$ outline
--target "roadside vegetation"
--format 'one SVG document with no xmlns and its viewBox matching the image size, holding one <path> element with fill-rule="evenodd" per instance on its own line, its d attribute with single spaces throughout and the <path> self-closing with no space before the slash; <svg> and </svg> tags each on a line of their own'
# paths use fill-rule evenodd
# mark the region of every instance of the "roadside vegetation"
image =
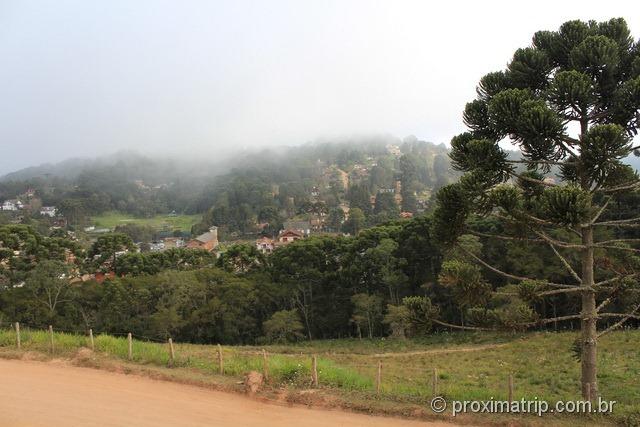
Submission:
<svg viewBox="0 0 640 427">
<path fill-rule="evenodd" d="M 369 399 L 381 405 L 405 404 L 424 409 L 426 416 L 434 415 L 426 409 L 432 396 L 432 372 L 437 368 L 438 394 L 450 400 L 507 400 L 507 375 L 514 375 L 514 399 L 538 399 L 553 402 L 560 400 L 579 400 L 579 364 L 568 351 L 576 335 L 568 331 L 518 334 L 442 333 L 416 340 L 363 339 L 321 340 L 292 345 L 254 346 L 222 346 L 224 375 L 240 381 L 248 371 L 263 372 L 264 362 L 262 350 L 266 350 L 268 359 L 268 385 L 270 389 L 288 390 L 293 393 L 312 389 L 311 355 L 317 355 L 319 390 L 344 400 L 344 405 Z M 627 330 L 611 333 L 602 339 L 599 360 L 600 390 L 603 398 L 617 401 L 613 414 L 602 418 L 583 415 L 584 421 L 636 425 L 640 422 L 640 392 L 636 380 L 640 372 L 640 330 Z M 145 366 L 179 370 L 183 368 L 204 378 L 218 378 L 220 374 L 216 346 L 175 343 L 175 363 L 170 363 L 168 344 L 133 339 L 133 363 Z M 54 353 L 50 354 L 50 337 L 47 331 L 27 329 L 21 330 L 22 354 L 36 352 L 59 358 L 73 358 L 81 348 L 89 347 L 89 339 L 86 335 L 54 333 Z M 95 335 L 95 352 L 128 363 L 128 344 L 126 336 Z M 16 358 L 16 333 L 10 329 L 1 329 L 0 334 L 0 355 Z M 380 395 L 376 395 L 376 374 L 379 360 L 382 364 Z M 576 420 L 576 416 L 558 418 L 567 421 Z M 535 417 L 524 417 L 532 422 L 540 421 Z"/>
</svg>

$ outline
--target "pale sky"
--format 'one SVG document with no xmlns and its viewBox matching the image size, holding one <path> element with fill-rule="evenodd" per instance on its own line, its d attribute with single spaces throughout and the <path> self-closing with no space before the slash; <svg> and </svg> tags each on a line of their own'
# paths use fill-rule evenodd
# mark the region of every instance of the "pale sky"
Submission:
<svg viewBox="0 0 640 427">
<path fill-rule="evenodd" d="M 446 142 L 464 129 L 460 115 L 466 102 L 474 98 L 477 81 L 487 72 L 503 69 L 516 49 L 528 45 L 534 32 L 541 29 L 555 30 L 565 20 L 625 17 L 636 39 L 640 36 L 640 3 L 629 1 L 468 1 L 349 1 L 297 0 L 293 1 L 97 0 L 0 0 L 0 173 L 75 156 L 93 157 L 125 149 L 135 149 L 145 153 L 215 153 L 229 148 L 300 144 L 320 137 L 370 133 L 389 133 L 401 137 L 411 134 L 435 143 Z"/>
</svg>

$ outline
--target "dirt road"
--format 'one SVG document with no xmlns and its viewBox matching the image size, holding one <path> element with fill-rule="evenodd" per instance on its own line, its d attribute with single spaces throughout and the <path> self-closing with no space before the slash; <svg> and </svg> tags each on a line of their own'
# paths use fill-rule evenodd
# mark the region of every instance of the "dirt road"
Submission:
<svg viewBox="0 0 640 427">
<path fill-rule="evenodd" d="M 168 426 L 263 427 L 302 426 L 308 427 L 325 426 L 408 427 L 451 427 L 450 424 L 420 422 L 393 418 L 375 417 L 345 412 L 284 406 L 260 402 L 240 395 L 209 390 L 197 387 L 102 371 L 40 362 L 0 360 L 0 426 L 45 426 L 49 427 L 66 426 L 96 426 L 159 427 Z"/>
</svg>

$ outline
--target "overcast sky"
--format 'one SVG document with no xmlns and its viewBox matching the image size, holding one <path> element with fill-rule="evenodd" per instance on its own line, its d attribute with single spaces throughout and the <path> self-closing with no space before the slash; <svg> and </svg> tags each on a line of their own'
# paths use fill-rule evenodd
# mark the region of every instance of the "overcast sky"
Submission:
<svg viewBox="0 0 640 427">
<path fill-rule="evenodd" d="M 187 152 L 212 154 L 221 148 L 298 144 L 324 136 L 385 132 L 401 137 L 411 134 L 432 142 L 447 142 L 463 129 L 460 115 L 465 103 L 474 98 L 476 81 L 487 72 L 504 68 L 516 48 L 528 45 L 535 30 L 556 29 L 564 21 L 577 18 L 602 20 L 625 16 L 636 38 L 640 35 L 640 6 L 632 1 L 555 1 L 511 2 L 469 1 L 294 1 L 88 0 L 66 1 L 0 0 L 0 173 L 73 156 L 94 156 L 130 148 L 146 153 Z"/>
</svg>

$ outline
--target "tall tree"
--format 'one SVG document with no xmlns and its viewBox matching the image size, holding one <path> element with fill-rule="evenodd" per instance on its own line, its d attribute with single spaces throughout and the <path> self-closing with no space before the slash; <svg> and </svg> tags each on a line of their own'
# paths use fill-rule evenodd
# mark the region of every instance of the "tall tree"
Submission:
<svg viewBox="0 0 640 427">
<path fill-rule="evenodd" d="M 374 328 L 382 312 L 382 298 L 376 295 L 370 295 L 363 293 L 352 295 L 351 300 L 354 306 L 353 313 L 351 320 L 356 324 L 359 338 L 362 338 L 362 330 L 363 324 L 367 329 L 367 334 L 370 339 L 373 338 Z"/>
<path fill-rule="evenodd" d="M 68 278 L 69 271 L 67 266 L 63 262 L 52 260 L 46 260 L 39 263 L 29 274 L 25 282 L 25 286 L 31 290 L 34 296 L 35 300 L 42 304 L 46 309 L 48 321 L 53 321 L 61 304 L 69 301 L 68 296 L 70 290 L 69 277 Z"/>
<path fill-rule="evenodd" d="M 366 215 L 370 214 L 372 209 L 371 208 L 370 194 L 367 188 L 364 184 L 359 184 L 349 187 L 347 194 L 347 199 L 349 203 L 351 209 L 358 208 Z"/>
<path fill-rule="evenodd" d="M 418 179 L 418 169 L 416 156 L 409 154 L 405 154 L 399 158 L 399 164 L 401 172 L 401 181 L 402 211 L 416 213 L 417 211 L 417 199 L 415 195 L 415 189 Z"/>
<path fill-rule="evenodd" d="M 352 208 L 349 212 L 348 219 L 344 222 L 343 226 L 343 230 L 348 233 L 355 235 L 357 235 L 364 226 L 366 218 L 362 210 L 358 208 Z"/>
<path fill-rule="evenodd" d="M 596 353 L 598 338 L 611 329 L 598 333 L 598 319 L 620 318 L 613 328 L 636 316 L 640 306 L 636 300 L 629 312 L 605 312 L 615 300 L 637 298 L 637 293 L 629 293 L 629 287 L 638 287 L 638 273 L 623 267 L 594 271 L 594 258 L 606 256 L 607 251 L 638 253 L 639 249 L 633 246 L 639 239 L 612 239 L 604 237 L 606 227 L 639 227 L 640 218 L 603 220 L 602 214 L 622 195 L 640 187 L 640 181 L 621 161 L 639 147 L 633 145 L 631 137 L 636 134 L 640 123 L 640 44 L 633 41 L 626 23 L 622 18 L 605 22 L 566 21 L 557 31 L 540 31 L 535 34 L 531 46 L 516 51 L 506 70 L 488 74 L 479 81 L 477 99 L 467 104 L 464 113 L 464 121 L 470 131 L 453 138 L 450 158 L 455 169 L 465 172 L 460 182 L 443 188 L 437 195 L 436 226 L 445 241 L 455 244 L 456 236 L 469 229 L 467 219 L 473 213 L 495 217 L 509 226 L 513 234 L 492 237 L 499 239 L 516 239 L 549 246 L 567 271 L 566 280 L 554 284 L 545 278 L 537 293 L 541 296 L 564 294 L 581 299 L 581 312 L 563 318 L 581 320 L 580 348 L 582 394 L 586 399 L 598 395 Z M 477 255 L 469 254 L 476 262 L 514 282 L 541 283 L 494 268 Z M 521 160 L 510 160 L 497 143 L 505 139 L 518 147 L 522 154 Z M 557 183 L 549 175 L 551 167 L 559 167 L 562 182 Z M 577 238 L 558 238 L 555 233 L 561 228 Z M 570 261 L 575 253 L 579 254 L 577 266 Z M 554 319 L 546 319 L 533 324 L 548 323 Z"/>
<path fill-rule="evenodd" d="M 134 250 L 136 246 L 128 235 L 120 233 L 108 233 L 97 238 L 97 239 L 92 245 L 88 254 L 91 260 L 97 268 L 99 268 L 106 264 L 117 274 L 119 273 L 117 266 L 117 258 L 119 254 Z"/>
<path fill-rule="evenodd" d="M 394 197 L 394 194 L 389 192 L 377 192 L 376 199 L 373 213 L 377 215 L 378 214 L 385 213 L 391 218 L 397 218 L 399 214 L 399 209 Z"/>
</svg>

